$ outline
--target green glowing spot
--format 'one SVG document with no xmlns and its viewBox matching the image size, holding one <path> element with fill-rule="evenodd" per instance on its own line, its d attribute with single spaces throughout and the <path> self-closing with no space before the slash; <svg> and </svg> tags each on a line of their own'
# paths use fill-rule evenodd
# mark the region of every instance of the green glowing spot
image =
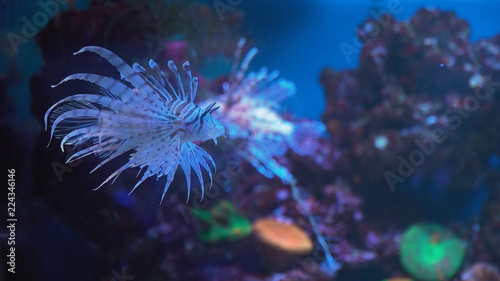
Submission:
<svg viewBox="0 0 500 281">
<path fill-rule="evenodd" d="M 251 233 L 252 227 L 251 222 L 245 217 L 239 213 L 232 203 L 224 200 L 221 200 L 213 207 L 207 210 L 193 210 L 193 215 L 202 223 L 202 227 L 199 229 L 198 234 L 199 239 L 204 242 L 213 243 L 224 241 L 235 241 L 243 238 L 247 236 Z"/>
<path fill-rule="evenodd" d="M 408 273 L 420 280 L 433 281 L 446 280 L 451 278 L 458 270 L 462 264 L 466 248 L 465 243 L 458 238 L 452 231 L 438 224 L 432 223 L 420 223 L 413 225 L 406 230 L 403 235 L 400 244 L 400 259 L 401 263 Z"/>
</svg>

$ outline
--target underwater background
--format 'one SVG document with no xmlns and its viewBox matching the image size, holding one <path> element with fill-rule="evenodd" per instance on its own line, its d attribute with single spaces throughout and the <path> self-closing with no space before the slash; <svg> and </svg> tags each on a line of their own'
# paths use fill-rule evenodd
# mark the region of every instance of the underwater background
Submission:
<svg viewBox="0 0 500 281">
<path fill-rule="evenodd" d="M 1 239 L 2 257 L 0 280 L 403 280 L 500 280 L 500 22 L 498 1 L 333 1 L 283 1 L 218 0 L 208 1 L 0 0 L 0 82 L 1 170 L 4 178 Z M 279 156 L 262 148 L 258 153 L 266 155 L 296 179 L 296 185 L 264 172 L 237 152 L 242 140 L 220 138 L 217 146 L 210 141 L 201 144 L 217 165 L 212 188 L 206 187 L 202 200 L 197 181 L 193 181 L 191 200 L 186 203 L 186 181 L 179 171 L 160 206 L 165 179 L 148 179 L 130 195 L 139 169 L 125 170 L 115 182 L 92 191 L 128 159 L 121 157 L 89 175 L 100 159 L 93 155 L 69 164 L 65 161 L 75 153 L 70 146 L 61 152 L 59 140 L 49 143 L 50 131 L 44 131 L 44 114 L 57 101 L 78 93 L 99 93 L 98 89 L 80 80 L 51 88 L 69 75 L 82 72 L 121 78 L 115 69 L 95 55 L 72 55 L 86 45 L 106 47 L 129 64 L 136 62 L 145 67 L 152 58 L 166 71 L 169 59 L 179 65 L 188 60 L 199 81 L 197 100 L 201 102 L 224 94 L 224 83 L 229 82 L 239 39 L 246 38 L 242 57 L 254 46 L 259 49 L 247 72 L 258 71 L 264 66 L 296 86 L 296 94 L 280 103 L 279 116 L 290 123 L 323 124 L 325 130 L 307 155 L 289 147 Z"/>
</svg>

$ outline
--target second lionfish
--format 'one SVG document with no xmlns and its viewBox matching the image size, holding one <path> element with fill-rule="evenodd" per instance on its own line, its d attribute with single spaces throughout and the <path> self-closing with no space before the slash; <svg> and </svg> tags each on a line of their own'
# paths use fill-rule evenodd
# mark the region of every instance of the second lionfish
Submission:
<svg viewBox="0 0 500 281">
<path fill-rule="evenodd" d="M 109 50 L 94 46 L 88 46 L 75 53 L 92 52 L 101 56 L 117 69 L 121 75 L 121 81 L 95 74 L 79 73 L 71 75 L 53 87 L 70 80 L 83 80 L 100 86 L 102 95 L 92 94 L 78 94 L 64 98 L 49 108 L 45 115 L 46 130 L 49 117 L 52 121 L 51 136 L 62 137 L 61 148 L 64 152 L 64 145 L 78 146 L 88 141 L 92 142 L 91 146 L 73 154 L 67 162 L 75 161 L 89 155 L 95 154 L 104 159 L 92 172 L 106 163 L 127 152 L 132 150 L 128 162 L 109 176 L 97 189 L 110 180 L 119 176 L 124 170 L 135 167 L 145 170 L 141 178 L 133 188 L 131 192 L 147 178 L 154 176 L 167 178 L 161 201 L 173 179 L 179 165 L 184 172 L 187 183 L 187 200 L 189 200 L 191 181 L 191 170 L 195 173 L 201 185 L 202 197 L 204 189 L 202 169 L 206 171 L 212 181 L 212 173 L 210 165 L 215 166 L 211 156 L 193 142 L 214 139 L 224 134 L 224 128 L 219 121 L 215 120 L 211 115 L 217 108 L 214 102 L 203 109 L 193 103 L 197 91 L 198 77 L 192 77 L 189 62 L 185 62 L 182 66 L 189 79 L 186 88 L 183 84 L 179 72 L 173 61 L 167 62 L 176 79 L 177 89 L 174 88 L 158 65 L 152 60 L 148 61 L 154 76 L 147 72 L 143 67 L 136 63 L 132 67 Z"/>
<path fill-rule="evenodd" d="M 295 179 L 288 169 L 278 162 L 275 157 L 283 156 L 289 148 L 296 153 L 302 156 L 313 155 L 318 145 L 318 140 L 325 129 L 323 124 L 315 121 L 288 121 L 279 112 L 280 107 L 279 103 L 284 99 L 292 97 L 296 92 L 295 84 L 288 80 L 279 78 L 278 70 L 268 73 L 268 69 L 264 67 L 258 71 L 246 74 L 251 61 L 257 53 L 257 48 L 251 48 L 240 64 L 240 57 L 246 39 L 241 39 L 238 44 L 229 81 L 223 84 L 223 93 L 214 99 L 222 108 L 215 114 L 221 121 L 226 129 L 226 134 L 229 139 L 236 140 L 244 140 L 238 147 L 237 153 L 248 161 L 263 175 L 269 178 L 276 176 L 286 184 L 295 183 Z"/>
</svg>

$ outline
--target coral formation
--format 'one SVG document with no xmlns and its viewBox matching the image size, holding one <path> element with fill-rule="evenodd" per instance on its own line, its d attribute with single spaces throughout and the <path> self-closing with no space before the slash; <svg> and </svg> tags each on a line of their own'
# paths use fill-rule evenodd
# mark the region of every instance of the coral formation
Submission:
<svg viewBox="0 0 500 281">
<path fill-rule="evenodd" d="M 483 262 L 477 262 L 463 272 L 460 277 L 460 281 L 500 281 L 500 274 L 497 267 L 491 264 Z"/>
<path fill-rule="evenodd" d="M 250 235 L 252 228 L 252 224 L 247 218 L 240 214 L 231 202 L 225 200 L 221 200 L 214 206 L 206 210 L 193 209 L 193 216 L 203 223 L 198 233 L 199 237 L 201 241 L 211 243 L 225 241 L 235 241 Z"/>
<path fill-rule="evenodd" d="M 465 246 L 464 242 L 457 238 L 453 232 L 435 223 L 419 223 L 411 226 L 403 233 L 400 246 L 400 259 L 403 266 L 411 275 L 420 280 L 426 280 L 431 281 L 436 280 L 449 280 L 458 270 L 461 266 L 465 255 Z"/>
<path fill-rule="evenodd" d="M 285 269 L 289 266 L 299 257 L 311 253 L 313 249 L 313 244 L 307 233 L 296 225 L 292 223 L 281 222 L 274 219 L 263 218 L 258 220 L 253 223 L 253 232 L 255 236 L 259 253 L 260 253 L 262 266 L 271 271 L 280 271 Z"/>
</svg>

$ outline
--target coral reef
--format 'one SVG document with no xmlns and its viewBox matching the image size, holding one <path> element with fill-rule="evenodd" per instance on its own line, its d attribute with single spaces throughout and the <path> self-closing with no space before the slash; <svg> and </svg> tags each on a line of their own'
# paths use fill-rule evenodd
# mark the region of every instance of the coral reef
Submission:
<svg viewBox="0 0 500 281">
<path fill-rule="evenodd" d="M 324 86 L 327 105 L 322 118 L 331 134 L 331 141 L 338 150 L 334 173 L 351 184 L 366 198 L 366 213 L 378 217 L 385 217 L 398 210 L 397 215 L 407 223 L 431 217 L 438 220 L 467 219 L 467 214 L 479 213 L 487 187 L 477 183 L 484 183 L 484 175 L 489 172 L 488 159 L 491 155 L 500 151 L 497 134 L 491 128 L 497 128 L 499 118 L 495 109 L 499 106 L 497 97 L 500 69 L 497 60 L 498 36 L 473 43 L 469 41 L 470 31 L 467 23 L 453 13 L 430 9 L 421 9 L 406 22 L 398 21 L 388 16 L 386 25 L 373 32 L 376 21 L 370 19 L 359 27 L 358 35 L 364 43 L 359 59 L 359 69 L 336 71 L 331 68 L 324 69 L 320 76 L 320 83 Z M 465 211 L 472 196 L 478 200 L 474 212 Z M 450 207 L 451 201 L 458 206 Z"/>
<path fill-rule="evenodd" d="M 128 196 L 130 183 L 136 181 L 134 173 L 123 173 L 114 184 L 93 192 L 109 172 L 117 169 L 127 158 L 119 158 L 103 170 L 89 176 L 89 171 L 99 163 L 97 158 L 69 164 L 64 163 L 74 152 L 62 153 L 53 143 L 47 149 L 48 133 L 26 136 L 15 134 L 12 105 L 0 80 L 2 151 L 10 163 L 20 165 L 27 156 L 19 146 L 29 139 L 35 142 L 30 167 L 26 176 L 26 212 L 37 214 L 18 235 L 22 237 L 50 223 L 29 245 L 40 244 L 38 249 L 64 252 L 66 245 L 82 245 L 82 258 L 74 260 L 93 268 L 85 275 L 71 275 L 72 280 L 109 280 L 124 272 L 141 280 L 235 280 L 262 281 L 291 280 L 409 280 L 399 260 L 399 244 L 407 252 L 408 231 L 401 239 L 402 230 L 418 221 L 433 218 L 469 241 L 470 249 L 463 258 L 465 265 L 476 265 L 455 275 L 454 280 L 497 280 L 498 274 L 491 266 L 476 263 L 483 260 L 495 265 L 500 262 L 499 213 L 500 183 L 500 140 L 499 127 L 500 35 L 470 43 L 469 25 L 453 13 L 423 8 L 406 22 L 387 17 L 387 24 L 374 33 L 375 21 L 369 20 L 358 27 L 358 35 L 363 42 L 358 68 L 350 70 L 323 69 L 318 80 L 324 88 L 327 104 L 322 119 L 330 135 L 321 140 L 314 154 L 306 157 L 290 152 L 276 159 L 297 178 L 298 191 L 305 204 L 299 206 L 289 187 L 274 179 L 266 179 L 249 164 L 234 157 L 234 148 L 223 142 L 216 147 L 203 143 L 221 169 L 214 176 L 214 187 L 206 189 L 203 201 L 197 193 L 187 205 L 182 181 L 173 179 L 176 186 L 160 207 L 157 201 L 164 187 L 162 181 L 146 180 L 143 188 Z M 222 23 L 210 5 L 195 4 L 190 1 L 113 1 L 93 0 L 87 11 L 71 10 L 57 14 L 35 38 L 45 63 L 30 80 L 31 110 L 41 125 L 46 109 L 55 102 L 78 91 L 96 93 L 97 89 L 82 82 L 50 88 L 69 74 L 83 71 L 118 78 L 116 71 L 102 61 L 90 65 L 85 55 L 76 58 L 70 54 L 85 45 L 97 45 L 111 49 L 128 62 L 154 59 L 164 66 L 167 59 L 190 60 L 195 68 L 213 76 L 195 73 L 200 79 L 200 100 L 207 96 L 207 92 L 222 93 L 222 85 L 228 78 L 220 66 L 231 60 L 238 39 L 243 35 L 240 29 L 245 14 L 235 9 Z M 309 243 L 303 257 L 293 256 L 282 265 L 262 270 L 255 241 L 247 236 L 251 222 L 271 220 L 293 222 Z M 332 254 L 343 266 L 334 279 L 325 273 L 325 259 L 315 233 L 307 218 L 308 213 L 312 215 Z M 61 266 L 48 273 L 34 266 L 30 276 L 40 276 L 39 280 L 58 280 L 51 277 L 61 272 L 70 273 L 71 267 Z M 445 236 L 430 238 L 424 232 L 423 241 L 437 247 Z M 35 257 L 20 250 L 19 259 L 31 265 Z M 52 239 L 52 227 L 61 234 Z M 448 231 L 442 227 L 432 231 Z M 457 242 L 450 236 L 449 244 Z M 274 245 L 273 254 L 279 254 Z"/>
</svg>

